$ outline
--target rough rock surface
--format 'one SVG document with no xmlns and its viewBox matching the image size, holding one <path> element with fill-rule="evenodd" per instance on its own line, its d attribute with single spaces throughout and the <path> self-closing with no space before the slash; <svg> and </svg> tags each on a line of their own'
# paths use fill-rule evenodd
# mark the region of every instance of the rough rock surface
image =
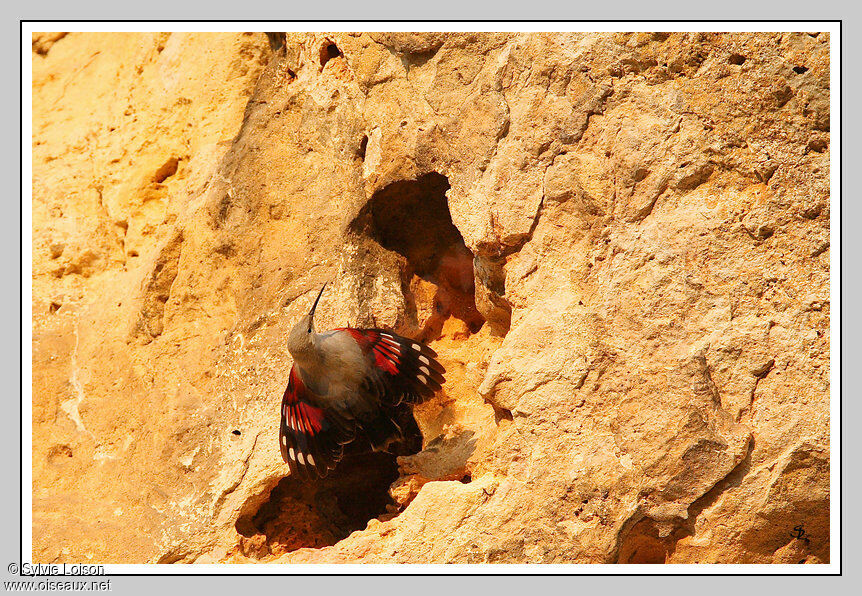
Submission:
<svg viewBox="0 0 862 596">
<path fill-rule="evenodd" d="M 752 562 L 825 562 L 829 560 L 829 37 L 825 34 L 270 34 L 53 34 L 33 36 L 33 558 L 41 562 Z M 277 446 L 278 408 L 291 362 L 285 348 L 286 333 L 325 280 L 331 284 L 318 310 L 318 326 L 379 325 L 431 342 L 449 372 L 442 394 L 415 408 L 424 446 L 416 455 L 352 454 L 323 484 L 311 486 L 289 477 Z"/>
</svg>

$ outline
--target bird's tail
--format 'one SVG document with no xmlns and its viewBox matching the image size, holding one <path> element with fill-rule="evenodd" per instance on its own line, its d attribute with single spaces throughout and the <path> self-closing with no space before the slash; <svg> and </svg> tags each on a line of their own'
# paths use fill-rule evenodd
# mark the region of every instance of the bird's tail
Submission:
<svg viewBox="0 0 862 596">
<path fill-rule="evenodd" d="M 422 435 L 409 406 L 402 404 L 391 408 L 382 408 L 377 416 L 363 425 L 364 434 L 373 451 L 385 451 L 397 455 L 406 455 L 418 452 L 422 447 Z"/>
</svg>

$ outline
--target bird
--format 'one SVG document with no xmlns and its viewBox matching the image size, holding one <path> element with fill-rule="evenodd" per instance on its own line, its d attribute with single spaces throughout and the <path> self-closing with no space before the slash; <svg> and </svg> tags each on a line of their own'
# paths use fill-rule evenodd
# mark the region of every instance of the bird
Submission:
<svg viewBox="0 0 862 596">
<path fill-rule="evenodd" d="M 422 342 L 403 337 L 385 329 L 374 328 L 362 329 L 345 327 L 317 333 L 314 327 L 314 314 L 325 288 L 324 284 L 307 315 L 302 316 L 290 332 L 286 345 L 293 362 L 281 404 L 279 442 L 282 458 L 289 466 L 292 474 L 309 479 L 323 478 L 341 460 L 346 445 L 362 439 L 375 451 L 386 450 L 391 442 L 406 437 L 407 425 L 417 426 L 410 406 L 424 401 L 440 390 L 445 380 L 445 369 L 437 360 L 437 353 Z"/>
</svg>

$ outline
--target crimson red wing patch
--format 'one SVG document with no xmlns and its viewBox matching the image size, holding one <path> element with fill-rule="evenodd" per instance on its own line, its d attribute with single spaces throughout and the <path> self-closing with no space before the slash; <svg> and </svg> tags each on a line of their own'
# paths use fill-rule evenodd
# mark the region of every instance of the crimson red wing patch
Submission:
<svg viewBox="0 0 862 596">
<path fill-rule="evenodd" d="M 309 477 L 324 476 L 342 457 L 343 445 L 353 440 L 358 430 L 362 431 L 373 445 L 383 444 L 394 428 L 398 428 L 395 413 L 402 402 L 419 403 L 439 390 L 444 382 L 444 367 L 436 360 L 437 354 L 424 344 L 381 329 L 361 329 L 343 328 L 336 331 L 348 332 L 366 356 L 368 365 L 357 394 L 343 396 L 346 414 L 340 410 L 323 408 L 305 386 L 296 366 L 292 367 L 281 405 L 279 442 L 282 456 L 294 474 L 301 474 Z M 352 410 L 350 399 L 363 406 Z M 376 404 L 369 409 L 368 403 Z"/>
<path fill-rule="evenodd" d="M 291 472 L 311 476 L 323 476 L 340 460 L 343 448 L 337 439 L 337 433 L 328 419 L 325 411 L 309 403 L 307 391 L 294 365 L 291 371 L 288 384 L 283 397 L 280 416 L 279 444 L 283 460 L 290 466 Z"/>
<path fill-rule="evenodd" d="M 299 400 L 296 404 L 285 404 L 284 416 L 289 429 L 295 433 L 304 433 L 312 436 L 321 432 L 325 423 L 325 416 L 323 410 L 310 405 Z"/>
<path fill-rule="evenodd" d="M 437 354 L 431 348 L 424 344 L 381 329 L 363 329 L 341 328 L 352 336 L 368 358 L 370 366 L 367 388 L 392 406 L 404 401 L 418 403 L 440 390 L 444 381 L 445 368 L 436 360 Z"/>
</svg>

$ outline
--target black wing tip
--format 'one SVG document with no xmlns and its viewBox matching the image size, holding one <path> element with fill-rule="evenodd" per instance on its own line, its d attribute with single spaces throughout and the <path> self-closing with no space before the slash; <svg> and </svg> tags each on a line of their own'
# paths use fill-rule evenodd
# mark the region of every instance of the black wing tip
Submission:
<svg viewBox="0 0 862 596">
<path fill-rule="evenodd" d="M 309 480 L 321 479 L 327 476 L 330 471 L 335 468 L 335 462 L 331 464 L 322 462 L 318 464 L 315 459 L 315 464 L 311 465 L 306 464 L 302 464 L 287 457 L 286 462 L 289 467 L 292 476 L 300 477 Z"/>
<path fill-rule="evenodd" d="M 335 468 L 337 464 L 343 456 L 343 445 L 339 444 L 338 449 L 334 452 L 326 456 L 319 454 L 316 456 L 307 452 L 301 452 L 298 448 L 294 447 L 295 456 L 292 458 L 287 447 L 283 447 L 281 451 L 284 462 L 288 464 L 291 475 L 303 478 L 307 480 L 312 480 L 321 479 L 327 476 L 329 472 Z M 299 461 L 301 455 L 302 462 Z M 308 463 L 311 460 L 312 464 Z"/>
<path fill-rule="evenodd" d="M 420 346 L 418 351 L 423 355 L 437 358 L 438 354 L 424 341 L 419 339 L 414 339 L 400 335 L 389 329 L 376 328 L 366 330 L 369 331 L 387 335 L 407 345 L 415 344 Z"/>
</svg>

